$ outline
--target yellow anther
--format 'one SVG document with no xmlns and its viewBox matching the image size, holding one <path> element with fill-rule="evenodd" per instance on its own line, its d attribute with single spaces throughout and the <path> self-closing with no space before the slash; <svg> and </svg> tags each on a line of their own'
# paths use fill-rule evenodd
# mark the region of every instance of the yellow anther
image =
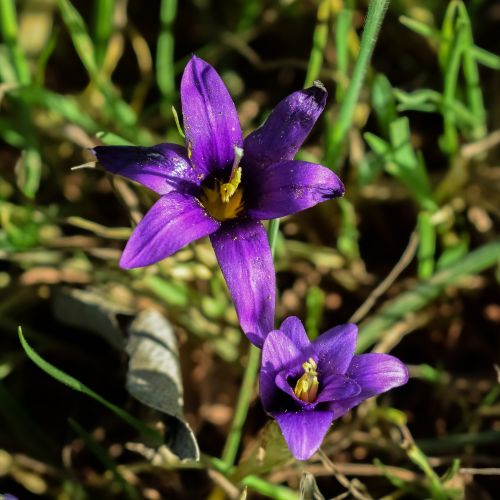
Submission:
<svg viewBox="0 0 500 500">
<path fill-rule="evenodd" d="M 294 391 L 295 395 L 300 399 L 306 402 L 313 402 L 316 398 L 319 386 L 317 369 L 317 365 L 313 358 L 310 358 L 302 364 L 304 370 L 304 374 L 297 381 Z"/>
<path fill-rule="evenodd" d="M 242 175 L 242 171 L 241 167 L 237 167 L 234 171 L 228 183 L 220 184 L 220 193 L 221 199 L 223 203 L 228 203 L 230 199 L 234 194 L 238 188 L 239 184 L 240 184 Z"/>
</svg>

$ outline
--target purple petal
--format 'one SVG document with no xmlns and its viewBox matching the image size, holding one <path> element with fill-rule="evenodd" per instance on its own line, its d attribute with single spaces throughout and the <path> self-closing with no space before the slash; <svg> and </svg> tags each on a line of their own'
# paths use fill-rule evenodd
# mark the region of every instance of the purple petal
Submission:
<svg viewBox="0 0 500 500">
<path fill-rule="evenodd" d="M 334 419 L 339 418 L 352 408 L 367 399 L 404 384 L 408 381 L 408 372 L 406 366 L 398 359 L 390 355 L 375 353 L 368 353 L 354 356 L 347 372 L 347 375 L 357 381 L 361 388 L 361 392 L 357 396 L 341 401 L 337 401 L 328 407 L 334 412 Z"/>
<path fill-rule="evenodd" d="M 320 382 L 320 388 L 319 393 L 314 403 L 317 403 L 341 400 L 353 397 L 359 394 L 361 390 L 361 388 L 357 382 L 351 378 L 345 376 L 343 375 L 331 374 L 325 377 L 321 377 Z"/>
<path fill-rule="evenodd" d="M 236 220 L 225 223 L 216 233 L 211 235 L 211 242 L 234 303 L 241 327 L 251 342 L 261 348 L 265 338 L 273 328 L 275 301 L 275 275 L 272 256 L 266 232 L 260 222 Z"/>
<path fill-rule="evenodd" d="M 345 190 L 343 184 L 336 174 L 329 169 L 320 165 L 301 161 L 290 160 L 285 162 L 270 165 L 264 168 L 259 173 L 258 183 L 254 180 L 253 187 L 253 192 L 249 201 L 248 215 L 253 218 L 261 220 L 283 217 L 311 207 L 321 202 L 343 195 Z"/>
<path fill-rule="evenodd" d="M 276 397 L 277 387 L 275 379 L 277 373 L 294 361 L 301 357 L 302 353 L 289 336 L 282 331 L 278 330 L 270 331 L 264 341 L 259 384 L 260 390 L 260 394 L 263 406 L 266 411 L 272 411 Z"/>
<path fill-rule="evenodd" d="M 290 340 L 295 344 L 299 350 L 306 350 L 310 345 L 310 341 L 305 330 L 303 325 L 299 318 L 292 316 L 287 318 L 281 323 L 280 330 L 285 333 Z"/>
<path fill-rule="evenodd" d="M 333 412 L 329 411 L 305 411 L 277 413 L 273 415 L 280 427 L 285 440 L 291 452 L 296 459 L 301 460 L 307 460 L 318 450 L 330 426 L 333 419 Z"/>
<path fill-rule="evenodd" d="M 152 207 L 134 230 L 127 244 L 121 257 L 120 264 L 121 268 L 131 268 L 142 267 L 152 264 L 169 256 L 190 242 L 213 233 L 220 227 L 220 223 L 208 215 L 197 199 L 189 195 L 176 192 L 172 192 L 161 197 Z"/>
<path fill-rule="evenodd" d="M 404 384 L 408 381 L 408 371 L 405 365 L 398 359 L 393 356 L 387 354 L 373 353 L 368 353 L 354 356 L 348 369 L 347 374 L 358 382 L 362 389 L 361 395 L 365 399 L 384 392 Z"/>
<path fill-rule="evenodd" d="M 311 130 L 326 104 L 327 93 L 323 86 L 314 86 L 307 89 L 298 91 L 290 95 L 280 102 L 274 109 L 263 125 L 248 136 L 244 143 L 245 156 L 243 158 L 243 164 L 252 167 L 261 167 L 291 159 L 294 157 Z"/>
<path fill-rule="evenodd" d="M 350 364 L 354 354 L 357 336 L 357 327 L 353 324 L 345 324 L 333 328 L 320 335 L 313 343 L 313 347 L 319 358 L 318 365 L 318 370 L 326 374 L 345 374 Z"/>
<path fill-rule="evenodd" d="M 163 143 L 152 147 L 118 146 L 97 146 L 92 150 L 98 160 L 109 172 L 123 176 L 140 183 L 145 186 L 160 194 L 166 194 L 174 190 L 182 192 L 193 192 L 200 183 L 187 157 L 187 152 L 184 147 L 174 144 Z"/>
<path fill-rule="evenodd" d="M 193 56 L 185 68 L 181 83 L 181 98 L 186 142 L 192 163 L 202 174 L 213 173 L 218 169 L 230 171 L 234 157 L 234 146 L 242 147 L 242 134 L 235 106 L 222 80 L 215 70 L 203 60 Z"/>
</svg>

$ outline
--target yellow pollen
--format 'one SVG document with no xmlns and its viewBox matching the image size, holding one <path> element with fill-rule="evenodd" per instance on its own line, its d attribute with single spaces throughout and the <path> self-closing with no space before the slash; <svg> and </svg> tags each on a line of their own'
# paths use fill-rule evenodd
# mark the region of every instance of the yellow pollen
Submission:
<svg viewBox="0 0 500 500">
<path fill-rule="evenodd" d="M 313 402 L 316 398 L 319 386 L 317 369 L 317 365 L 313 358 L 309 358 L 308 361 L 304 362 L 302 366 L 304 370 L 304 373 L 298 380 L 295 387 L 294 392 L 297 397 L 302 400 L 309 403 Z"/>
</svg>

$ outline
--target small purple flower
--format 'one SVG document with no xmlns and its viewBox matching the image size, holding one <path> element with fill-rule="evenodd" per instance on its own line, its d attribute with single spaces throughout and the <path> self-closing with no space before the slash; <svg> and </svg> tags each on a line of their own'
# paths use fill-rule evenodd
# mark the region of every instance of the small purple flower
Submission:
<svg viewBox="0 0 500 500">
<path fill-rule="evenodd" d="M 276 420 L 293 455 L 300 460 L 307 460 L 316 452 L 333 420 L 338 419 L 355 406 L 369 398 L 406 383 L 408 379 L 407 369 L 401 361 L 391 355 L 374 353 L 354 355 L 358 328 L 352 324 L 341 325 L 330 329 L 311 343 L 300 320 L 295 317 L 289 317 L 282 324 L 280 329 L 269 333 L 264 341 L 260 379 L 260 395 L 265 410 Z"/>
<path fill-rule="evenodd" d="M 275 275 L 267 235 L 260 220 L 282 217 L 313 206 L 320 202 L 343 195 L 345 186 L 332 171 L 320 165 L 292 160 L 325 106 L 327 93 L 321 84 L 293 93 L 278 104 L 264 124 L 243 140 L 235 106 L 221 78 L 209 64 L 194 56 L 185 68 L 181 83 L 181 98 L 187 147 L 171 144 L 161 144 L 151 147 L 101 146 L 93 148 L 97 159 L 110 172 L 131 178 L 162 195 L 135 229 L 125 248 L 120 261 L 120 267 L 131 268 L 147 266 L 171 255 L 192 241 L 209 235 L 219 263 L 235 305 L 241 326 L 251 342 L 262 348 L 265 335 L 273 329 L 275 294 Z"/>
</svg>

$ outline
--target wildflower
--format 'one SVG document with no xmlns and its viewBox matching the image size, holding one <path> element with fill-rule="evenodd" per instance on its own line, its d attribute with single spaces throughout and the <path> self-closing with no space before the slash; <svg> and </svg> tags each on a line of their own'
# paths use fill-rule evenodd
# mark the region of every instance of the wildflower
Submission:
<svg viewBox="0 0 500 500">
<path fill-rule="evenodd" d="M 261 348 L 265 336 L 273 327 L 275 292 L 275 276 L 269 244 L 261 220 L 283 217 L 344 193 L 343 184 L 335 174 L 327 168 L 313 163 L 292 160 L 325 106 L 327 93 L 321 84 L 293 93 L 278 104 L 265 123 L 243 141 L 235 105 L 221 79 L 211 65 L 194 56 L 185 68 L 181 83 L 181 98 L 186 141 L 186 147 L 172 144 L 160 144 L 152 147 L 100 146 L 93 148 L 97 159 L 109 171 L 137 181 L 161 195 L 133 232 L 121 257 L 120 266 L 124 268 L 144 267 L 167 257 L 194 240 L 209 235 L 220 266 L 233 299 L 242 329 L 253 343 Z"/>
<path fill-rule="evenodd" d="M 300 320 L 295 317 L 289 317 L 282 323 L 281 328 L 268 333 L 263 346 L 262 365 L 260 375 L 260 394 L 264 408 L 277 422 L 292 454 L 299 460 L 308 460 L 319 447 L 332 421 L 339 418 L 352 408 L 369 398 L 406 383 L 408 379 L 407 369 L 401 361 L 391 355 L 374 353 L 354 355 L 358 327 L 352 324 L 337 326 L 327 331 L 311 343 Z"/>
</svg>

